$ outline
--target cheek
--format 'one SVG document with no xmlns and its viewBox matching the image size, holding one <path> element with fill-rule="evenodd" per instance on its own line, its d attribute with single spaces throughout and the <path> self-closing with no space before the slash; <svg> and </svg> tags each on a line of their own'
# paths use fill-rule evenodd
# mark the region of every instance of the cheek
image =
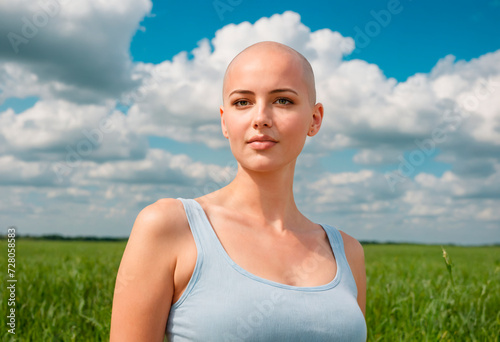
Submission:
<svg viewBox="0 0 500 342">
<path fill-rule="evenodd" d="M 226 129 L 228 133 L 230 139 L 240 135 L 241 133 L 241 125 L 237 125 L 239 124 L 233 120 L 228 120 L 230 121 L 226 121 Z"/>
<path fill-rule="evenodd" d="M 234 146 L 236 144 L 244 138 L 246 132 L 247 126 L 241 117 L 233 116 L 228 116 L 225 120 L 225 126 L 227 133 L 230 146 Z"/>
<path fill-rule="evenodd" d="M 283 130 L 288 132 L 289 135 L 294 136 L 298 140 L 305 139 L 310 128 L 310 120 L 303 115 L 296 115 L 287 120 L 282 123 Z"/>
<path fill-rule="evenodd" d="M 291 122 L 284 127 L 283 128 L 282 132 L 287 134 L 282 134 L 282 138 L 286 139 L 286 142 L 284 139 L 284 146 L 286 146 L 286 150 L 294 154 L 299 154 L 302 150 L 304 146 L 309 128 L 307 123 L 302 120 L 295 120 Z"/>
</svg>

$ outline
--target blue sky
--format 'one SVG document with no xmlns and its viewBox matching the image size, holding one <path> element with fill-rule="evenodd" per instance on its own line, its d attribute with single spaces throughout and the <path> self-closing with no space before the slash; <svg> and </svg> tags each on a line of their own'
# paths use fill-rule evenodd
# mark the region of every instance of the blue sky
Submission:
<svg viewBox="0 0 500 342">
<path fill-rule="evenodd" d="M 316 73 L 319 100 L 325 104 L 325 123 L 319 135 L 307 143 L 298 164 L 295 187 L 298 205 L 311 219 L 333 225 L 362 240 L 473 244 L 500 242 L 500 75 L 500 0 L 477 1 L 302 1 L 274 2 L 235 0 L 184 2 L 138 0 L 73 3 L 50 0 L 44 8 L 35 0 L 15 5 L 0 5 L 0 78 L 0 188 L 4 195 L 0 203 L 0 221 L 5 228 L 16 224 L 22 234 L 43 234 L 127 236 L 136 215 L 143 207 L 162 197 L 194 197 L 225 185 L 234 173 L 234 160 L 217 126 L 221 79 L 227 62 L 241 49 L 259 40 L 277 40 L 296 48 L 310 60 Z"/>
<path fill-rule="evenodd" d="M 482 1 L 433 1 L 401 0 L 396 8 L 401 12 L 391 15 L 386 27 L 382 27 L 380 34 L 371 39 L 370 45 L 362 49 L 352 57 L 359 58 L 378 65 L 388 77 L 393 77 L 401 81 L 418 72 L 429 72 L 438 60 L 449 54 L 453 54 L 459 59 L 468 60 L 498 49 L 499 41 L 495 36 L 499 31 L 500 2 L 492 0 Z M 229 24 L 237 24 L 247 21 L 252 23 L 263 17 L 290 10 L 301 14 L 301 21 L 313 31 L 325 28 L 340 32 L 344 36 L 356 37 L 356 26 L 364 31 L 367 23 L 374 20 L 371 11 L 379 12 L 387 9 L 389 1 L 311 1 L 306 4 L 302 1 L 287 1 L 285 6 L 280 2 L 240 0 L 237 6 L 230 6 L 228 1 L 221 1 L 231 7 L 233 11 L 221 9 L 222 21 L 215 9 L 213 1 L 198 1 L 195 8 L 173 1 L 155 2 L 152 10 L 153 16 L 146 17 L 141 23 L 147 31 L 138 31 L 131 44 L 131 52 L 134 60 L 153 63 L 159 63 L 166 59 L 170 59 L 180 51 L 191 51 L 198 41 L 204 38 L 211 38 L 218 29 Z"/>
</svg>

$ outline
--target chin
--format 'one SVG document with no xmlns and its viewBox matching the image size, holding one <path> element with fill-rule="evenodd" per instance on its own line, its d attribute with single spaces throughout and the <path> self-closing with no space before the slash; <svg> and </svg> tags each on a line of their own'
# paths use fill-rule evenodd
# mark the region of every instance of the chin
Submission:
<svg viewBox="0 0 500 342">
<path fill-rule="evenodd" d="M 248 171 L 259 172 L 273 172 L 281 170 L 289 169 L 291 167 L 293 170 L 295 166 L 295 161 L 282 161 L 284 160 L 279 161 L 274 158 L 268 158 L 258 158 L 261 160 L 256 160 L 244 162 L 239 161 L 240 166 Z"/>
</svg>

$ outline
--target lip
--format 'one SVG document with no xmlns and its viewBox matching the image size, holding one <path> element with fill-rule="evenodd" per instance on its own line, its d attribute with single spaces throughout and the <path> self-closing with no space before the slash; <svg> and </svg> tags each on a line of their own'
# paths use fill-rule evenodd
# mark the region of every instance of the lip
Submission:
<svg viewBox="0 0 500 342">
<path fill-rule="evenodd" d="M 270 142 L 277 143 L 277 140 L 267 135 L 255 135 L 247 141 L 247 143 L 262 142 Z"/>
<path fill-rule="evenodd" d="M 256 135 L 249 139 L 247 142 L 251 147 L 252 148 L 256 150 L 263 150 L 268 149 L 274 146 L 278 141 L 275 139 L 269 136 L 265 135 Z"/>
</svg>

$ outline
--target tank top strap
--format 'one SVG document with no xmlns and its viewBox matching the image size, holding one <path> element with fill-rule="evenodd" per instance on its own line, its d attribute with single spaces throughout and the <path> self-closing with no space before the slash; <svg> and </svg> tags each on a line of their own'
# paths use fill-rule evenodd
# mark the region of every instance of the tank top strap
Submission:
<svg viewBox="0 0 500 342">
<path fill-rule="evenodd" d="M 201 245 L 200 246 L 208 240 L 208 232 L 204 218 L 204 212 L 200 211 L 201 207 L 194 199 L 190 199 L 178 198 L 183 204 L 190 229 L 193 235 L 196 245 Z"/>
<path fill-rule="evenodd" d="M 183 204 L 191 231 L 196 245 L 199 259 L 210 259 L 217 254 L 218 245 L 218 241 L 214 232 L 203 209 L 199 203 L 193 199 L 178 198 Z"/>
<path fill-rule="evenodd" d="M 357 298 L 357 289 L 355 281 L 349 264 L 345 253 L 344 244 L 342 236 L 339 230 L 332 226 L 324 224 L 320 224 L 325 230 L 329 239 L 332 250 L 334 253 L 336 261 L 338 266 L 337 271 L 342 282 L 346 283 L 346 284 Z"/>
<path fill-rule="evenodd" d="M 344 245 L 342 237 L 340 232 L 334 227 L 329 225 L 323 224 L 321 224 L 327 234 L 333 253 L 334 252 L 336 259 L 341 259 L 336 261 L 338 262 L 347 262 L 345 254 Z"/>
</svg>

